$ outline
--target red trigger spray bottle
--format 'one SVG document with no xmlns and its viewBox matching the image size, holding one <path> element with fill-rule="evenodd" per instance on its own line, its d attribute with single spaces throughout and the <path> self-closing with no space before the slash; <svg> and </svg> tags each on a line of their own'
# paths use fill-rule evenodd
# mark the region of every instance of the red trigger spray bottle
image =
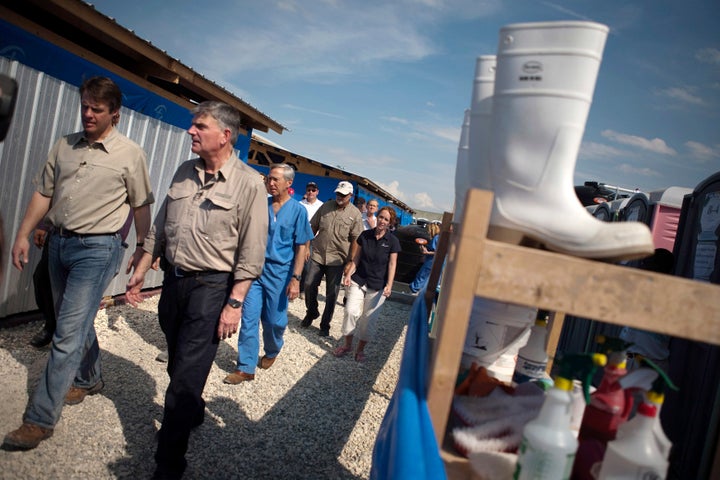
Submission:
<svg viewBox="0 0 720 480">
<path fill-rule="evenodd" d="M 591 396 L 590 402 L 585 409 L 578 437 L 579 444 L 572 476 L 573 480 L 593 480 L 589 472 L 592 465 L 603 457 L 607 442 L 615 438 L 618 427 L 627 420 L 632 410 L 633 402 L 632 392 L 623 389 L 619 380 L 628 373 L 626 366 L 627 362 L 626 351 L 632 344 L 618 338 L 599 335 L 597 341 L 603 352 L 608 355 L 608 362 L 604 369 L 604 373 L 599 387 Z"/>
</svg>

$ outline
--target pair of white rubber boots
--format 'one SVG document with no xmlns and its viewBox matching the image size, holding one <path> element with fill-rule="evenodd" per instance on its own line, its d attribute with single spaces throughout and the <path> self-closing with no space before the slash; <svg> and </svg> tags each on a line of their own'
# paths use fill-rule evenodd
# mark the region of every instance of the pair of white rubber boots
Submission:
<svg viewBox="0 0 720 480">
<path fill-rule="evenodd" d="M 461 220 L 467 188 L 491 190 L 494 194 L 493 210 L 488 234 L 489 238 L 515 244 L 528 240 L 544 245 L 547 249 L 579 257 L 607 260 L 621 260 L 645 257 L 654 253 L 653 241 L 648 227 L 638 222 L 607 223 L 596 219 L 587 212 L 575 195 L 573 179 L 576 160 L 590 107 L 608 30 L 607 26 L 590 22 L 565 21 L 507 25 L 501 29 L 497 56 L 485 55 L 477 59 L 471 106 L 466 113 L 458 152 L 456 178 L 456 222 Z"/>
</svg>

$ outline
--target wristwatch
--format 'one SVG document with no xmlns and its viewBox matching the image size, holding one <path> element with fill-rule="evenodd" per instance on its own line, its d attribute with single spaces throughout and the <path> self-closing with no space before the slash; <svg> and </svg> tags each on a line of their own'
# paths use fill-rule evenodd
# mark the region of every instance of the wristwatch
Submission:
<svg viewBox="0 0 720 480">
<path fill-rule="evenodd" d="M 292 277 L 293 278 L 299 281 L 301 281 L 302 277 L 302 275 L 293 274 Z"/>
<path fill-rule="evenodd" d="M 228 298 L 227 304 L 231 307 L 235 309 L 241 308 L 243 305 L 243 301 L 232 298 Z"/>
</svg>

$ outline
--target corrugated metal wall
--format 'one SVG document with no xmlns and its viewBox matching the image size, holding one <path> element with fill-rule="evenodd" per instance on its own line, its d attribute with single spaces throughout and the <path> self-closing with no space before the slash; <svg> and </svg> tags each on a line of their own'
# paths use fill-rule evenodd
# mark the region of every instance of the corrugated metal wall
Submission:
<svg viewBox="0 0 720 480">
<path fill-rule="evenodd" d="M 3 282 L 0 286 L 0 317 L 36 309 L 31 276 L 41 252 L 33 247 L 29 263 L 21 273 L 12 267 L 10 251 L 16 233 L 34 189 L 32 180 L 46 160 L 47 153 L 56 140 L 62 136 L 82 129 L 80 117 L 80 96 L 77 88 L 7 58 L 0 57 L 0 72 L 15 78 L 19 86 L 19 94 L 14 115 L 8 135 L 0 147 L 0 212 L 4 221 L 6 244 Z M 183 130 L 123 107 L 118 130 L 140 145 L 147 153 L 149 170 L 156 202 L 152 207 L 153 219 L 166 192 L 177 164 L 192 157 L 190 136 Z M 123 269 L 105 293 L 110 296 L 124 292 L 127 279 Z M 161 273 L 150 271 L 146 278 L 146 287 L 160 286 L 162 279 Z M 134 227 L 126 242 L 132 246 L 135 242 Z M 132 251 L 127 251 L 124 260 L 126 265 Z"/>
</svg>

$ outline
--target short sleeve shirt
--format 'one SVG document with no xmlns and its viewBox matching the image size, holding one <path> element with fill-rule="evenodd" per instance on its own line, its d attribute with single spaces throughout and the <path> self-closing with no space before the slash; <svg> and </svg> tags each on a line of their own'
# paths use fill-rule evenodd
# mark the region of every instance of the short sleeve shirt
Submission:
<svg viewBox="0 0 720 480">
<path fill-rule="evenodd" d="M 48 160 L 34 181 L 39 193 L 52 199 L 46 218 L 52 225 L 84 234 L 106 234 L 120 231 L 131 213 L 131 209 L 150 204 L 154 202 L 147 166 L 146 156 L 141 147 L 114 129 L 100 142 L 89 143 L 82 132 L 67 135 L 54 144 L 48 155 Z"/>
<path fill-rule="evenodd" d="M 401 249 L 400 243 L 397 237 L 388 231 L 379 240 L 375 236 L 375 229 L 363 231 L 356 241 L 361 248 L 360 255 L 359 264 L 351 278 L 360 286 L 366 286 L 373 290 L 380 290 L 384 288 L 387 282 L 389 261 L 391 253 L 399 253 Z"/>
<path fill-rule="evenodd" d="M 314 215 L 319 209 L 323 205 L 323 201 L 317 200 L 311 204 L 304 199 L 299 202 L 307 211 L 308 222 L 310 221 Z"/>
<path fill-rule="evenodd" d="M 310 221 L 312 227 L 317 233 L 312 243 L 313 250 L 311 259 L 321 265 L 336 266 L 344 264 L 349 256 L 352 244 L 363 231 L 361 212 L 353 205 L 349 204 L 343 209 L 339 209 L 335 200 L 329 200 L 323 204 Z"/>
<path fill-rule="evenodd" d="M 294 260 L 296 246 L 304 244 L 314 237 L 307 218 L 307 212 L 299 202 L 291 198 L 286 201 L 275 214 L 272 204 L 273 200 L 271 196 L 268 200 L 268 240 L 265 258 L 266 263 L 289 264 Z"/>
</svg>

